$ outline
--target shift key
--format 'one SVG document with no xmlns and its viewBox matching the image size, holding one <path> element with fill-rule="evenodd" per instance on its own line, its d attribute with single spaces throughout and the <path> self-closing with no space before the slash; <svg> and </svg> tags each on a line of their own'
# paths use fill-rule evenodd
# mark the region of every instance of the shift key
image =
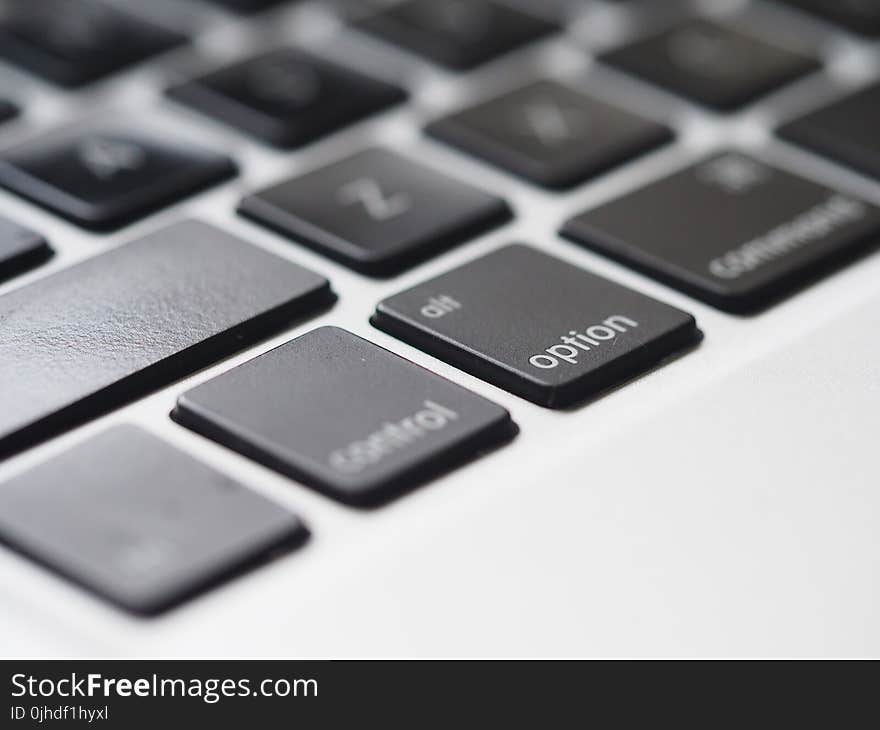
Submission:
<svg viewBox="0 0 880 730">
<path fill-rule="evenodd" d="M 331 302 L 329 283 L 320 276 L 201 222 L 185 221 L 170 226 L 1 296 L 0 302 L 0 457 L 13 453 L 150 392 L 234 352 Z"/>
</svg>

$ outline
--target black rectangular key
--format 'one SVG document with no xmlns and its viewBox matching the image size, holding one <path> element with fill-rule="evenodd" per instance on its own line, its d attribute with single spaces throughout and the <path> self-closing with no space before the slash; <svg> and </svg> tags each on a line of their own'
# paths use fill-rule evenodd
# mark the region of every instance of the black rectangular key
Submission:
<svg viewBox="0 0 880 730">
<path fill-rule="evenodd" d="M 407 95 L 399 88 L 295 49 L 278 49 L 232 65 L 169 89 L 167 93 L 171 98 L 220 121 L 237 128 L 271 145 L 286 148 L 298 147 L 403 101 Z"/>
<path fill-rule="evenodd" d="M 738 152 L 727 151 L 570 220 L 565 225 L 562 233 L 576 242 L 612 257 L 721 309 L 739 313 L 753 312 L 770 304 L 880 240 L 880 210 L 866 202 L 766 164 Z"/>
<path fill-rule="evenodd" d="M 516 431 L 505 409 L 388 351 L 339 328 L 323 326 L 183 394 L 173 414 L 175 420 L 294 479 L 300 480 L 340 501 L 359 506 L 373 506 L 513 436 Z"/>
<path fill-rule="evenodd" d="M 302 522 L 293 514 L 135 426 L 118 426 L 103 432 L 0 485 L 0 541 L 119 606 L 139 614 L 155 614 L 284 548 L 300 544 L 308 534 Z"/>
<path fill-rule="evenodd" d="M 792 6 L 822 18 L 845 29 L 861 35 L 872 37 L 880 36 L 880 3 L 875 0 L 779 0 Z"/>
<path fill-rule="evenodd" d="M 104 0 L 5 0 L 0 15 L 0 56 L 32 73 L 59 85 L 74 87 L 95 81 L 123 68 L 156 55 L 185 42 L 185 36 L 120 10 Z"/>
<path fill-rule="evenodd" d="M 778 132 L 781 137 L 880 180 L 880 98 L 880 83 L 870 86 L 829 105 L 786 124 Z"/>
<path fill-rule="evenodd" d="M 508 220 L 512 214 L 503 200 L 385 149 L 373 147 L 317 170 L 285 181 L 246 197 L 238 208 L 240 212 L 361 272 L 379 276 L 392 274 Z"/>
<path fill-rule="evenodd" d="M 540 81 L 430 123 L 426 131 L 433 136 L 541 186 L 556 189 L 572 187 L 608 169 L 670 140 L 673 134 L 664 126 L 613 106 L 556 82 Z"/>
<path fill-rule="evenodd" d="M 454 70 L 468 70 L 494 59 L 499 56 L 558 31 L 558 26 L 547 20 L 533 16 L 492 0 L 407 0 L 358 21 L 357 27 L 386 41 Z"/>
<path fill-rule="evenodd" d="M 329 283 L 322 277 L 205 224 L 186 220 L 97 256 L 0 297 L 0 455 L 18 450 L 142 395 L 226 356 L 330 302 Z"/>
<path fill-rule="evenodd" d="M 811 57 L 775 46 L 739 31 L 710 21 L 699 19 L 689 21 L 661 33 L 614 50 L 602 56 L 602 61 L 699 103 L 721 110 L 731 110 L 742 106 L 820 67 L 819 62 Z"/>
<path fill-rule="evenodd" d="M 701 337 L 693 316 L 524 245 L 510 245 L 381 302 L 371 321 L 376 327 L 489 382 L 540 405 L 557 408 L 570 406 L 621 384 L 696 343 Z"/>
<path fill-rule="evenodd" d="M 170 142 L 150 134 L 115 131 L 110 128 L 56 134 L 30 141 L 0 155 L 0 185 L 84 227 L 96 230 L 107 230 L 119 227 L 197 191 L 231 177 L 236 171 L 235 165 L 225 156 L 200 147 Z"/>
<path fill-rule="evenodd" d="M 208 0 L 211 2 L 234 12 L 242 14 L 250 14 L 255 13 L 289 2 L 289 0 Z"/>
<path fill-rule="evenodd" d="M 7 219 L 0 217 L 0 282 L 37 265 L 51 256 L 52 250 L 42 236 Z"/>
<path fill-rule="evenodd" d="M 17 116 L 19 112 L 18 108 L 10 102 L 0 98 L 0 123 L 3 123 Z"/>
</svg>

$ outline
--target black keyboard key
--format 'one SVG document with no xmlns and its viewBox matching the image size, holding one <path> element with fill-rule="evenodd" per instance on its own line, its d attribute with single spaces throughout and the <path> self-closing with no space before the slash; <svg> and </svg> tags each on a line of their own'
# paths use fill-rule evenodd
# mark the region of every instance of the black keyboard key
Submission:
<svg viewBox="0 0 880 730">
<path fill-rule="evenodd" d="M 302 336 L 182 395 L 172 416 L 177 421 L 272 468 L 312 486 L 338 500 L 360 506 L 372 506 L 513 436 L 515 429 L 506 410 L 481 397 L 345 330 L 325 326 Z"/>
<path fill-rule="evenodd" d="M 852 32 L 871 37 L 880 36 L 880 4 L 875 0 L 780 0 L 792 6 L 813 14 Z"/>
<path fill-rule="evenodd" d="M 329 284 L 324 278 L 203 223 L 186 220 L 0 296 L 0 455 L 16 451 L 134 399 L 232 353 L 330 302 Z"/>
<path fill-rule="evenodd" d="M 778 132 L 781 137 L 880 180 L 880 98 L 880 84 L 876 84 L 784 125 Z"/>
<path fill-rule="evenodd" d="M 184 36 L 122 11 L 101 0 L 6 0 L 0 9 L 0 56 L 30 72 L 61 86 L 74 87 L 95 81 L 121 69 L 161 53 L 186 41 Z"/>
<path fill-rule="evenodd" d="M 300 544 L 307 534 L 303 523 L 293 514 L 137 427 L 118 425 L 0 485 L 0 541 L 119 606 L 139 614 L 155 614 L 284 548 Z"/>
<path fill-rule="evenodd" d="M 17 116 L 19 112 L 18 108 L 13 104 L 3 99 L 0 99 L 0 124 L 1 124 Z"/>
<path fill-rule="evenodd" d="M 150 135 L 97 130 L 61 134 L 31 141 L 0 156 L 0 185 L 86 228 L 101 230 L 116 228 L 192 193 L 231 177 L 237 170 L 227 157 L 199 147 L 169 142 Z"/>
<path fill-rule="evenodd" d="M 612 51 L 601 57 L 604 62 L 700 103 L 721 110 L 732 110 L 822 67 L 818 61 L 808 56 L 775 46 L 736 30 L 705 20 L 692 20 L 659 34 Z"/>
<path fill-rule="evenodd" d="M 210 0 L 210 2 L 237 13 L 244 14 L 250 14 L 259 12 L 282 4 L 289 0 Z"/>
<path fill-rule="evenodd" d="M 173 99 L 275 146 L 287 148 L 298 147 L 403 101 L 407 95 L 399 88 L 295 49 L 280 49 L 255 57 L 169 89 L 167 93 Z"/>
<path fill-rule="evenodd" d="M 377 148 L 366 150 L 313 172 L 280 183 L 244 199 L 239 211 L 361 272 L 376 275 L 389 275 L 510 219 L 510 211 L 503 200 L 416 163 L 388 150 Z"/>
<path fill-rule="evenodd" d="M 529 247 L 513 244 L 381 302 L 372 320 L 374 326 L 499 387 L 546 407 L 567 407 L 619 385 L 696 343 L 701 338 L 693 316 Z"/>
<path fill-rule="evenodd" d="M 557 189 L 574 186 L 608 169 L 670 140 L 673 134 L 664 126 L 613 106 L 555 82 L 541 81 L 459 112 L 430 124 L 427 131 L 433 136 L 541 186 Z"/>
<path fill-rule="evenodd" d="M 4 218 L 0 218 L 0 283 L 14 275 L 37 265 L 51 256 L 52 252 L 50 247 L 42 236 L 32 231 Z"/>
<path fill-rule="evenodd" d="M 607 255 L 721 309 L 741 313 L 761 309 L 877 241 L 880 236 L 880 210 L 856 198 L 799 177 L 734 151 L 716 156 L 581 215 L 567 222 L 562 233 L 575 241 Z"/>
<path fill-rule="evenodd" d="M 388 42 L 425 57 L 434 62 L 455 70 L 468 70 L 559 30 L 555 24 L 505 5 L 488 0 L 407 0 L 359 21 L 357 27 Z"/>
</svg>

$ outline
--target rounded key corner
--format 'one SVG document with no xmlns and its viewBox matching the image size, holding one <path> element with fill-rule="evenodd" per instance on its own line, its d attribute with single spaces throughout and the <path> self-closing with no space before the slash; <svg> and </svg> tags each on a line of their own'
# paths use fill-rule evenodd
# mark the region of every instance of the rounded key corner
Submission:
<svg viewBox="0 0 880 730">
<path fill-rule="evenodd" d="M 295 338 L 292 342 L 300 341 L 304 338 L 312 337 L 326 334 L 338 337 L 354 337 L 360 340 L 364 339 L 353 333 L 349 330 L 340 326 L 331 324 L 326 324 L 311 329 Z"/>
<path fill-rule="evenodd" d="M 520 434 L 520 428 L 507 410 L 491 401 L 486 401 L 499 409 L 498 418 L 482 431 L 479 445 L 474 445 L 470 439 L 445 453 L 444 458 L 436 458 L 417 465 L 391 479 L 379 475 L 344 488 L 319 479 L 303 480 L 318 491 L 348 507 L 363 511 L 377 510 L 405 497 L 428 485 L 434 480 L 455 472 L 487 454 L 502 448 L 511 443 Z"/>
<path fill-rule="evenodd" d="M 488 443 L 492 444 L 496 447 L 500 447 L 510 443 L 520 436 L 522 430 L 508 409 L 492 400 L 487 400 L 497 411 L 497 416 L 495 422 L 489 430 Z"/>
<path fill-rule="evenodd" d="M 152 599 L 146 591 L 140 599 L 124 596 L 92 586 L 94 594 L 108 603 L 140 620 L 149 621 L 155 620 L 181 607 L 202 595 L 228 584 L 252 571 L 305 547 L 313 537 L 312 533 L 304 521 L 296 514 L 285 510 L 288 524 L 286 528 L 278 532 L 273 539 L 250 554 L 242 556 L 238 563 L 234 563 L 203 580 L 178 589 L 171 588 L 165 593 Z"/>
</svg>

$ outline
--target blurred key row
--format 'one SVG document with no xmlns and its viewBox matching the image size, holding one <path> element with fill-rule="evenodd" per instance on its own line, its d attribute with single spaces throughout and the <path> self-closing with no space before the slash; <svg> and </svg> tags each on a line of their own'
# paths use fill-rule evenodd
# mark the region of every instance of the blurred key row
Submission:
<svg viewBox="0 0 880 730">
<path fill-rule="evenodd" d="M 177 18 L 170 14 L 161 25 L 152 18 L 162 18 L 158 7 L 148 16 L 103 0 L 5 0 L 0 6 L 0 56 L 53 83 L 68 87 L 79 87 L 183 44 L 189 39 L 173 28 Z M 816 61 L 735 30 L 700 21 L 687 23 L 609 54 L 606 60 L 647 79 L 690 93 L 695 99 L 726 109 L 814 68 Z M 359 13 L 350 26 L 380 40 L 454 70 L 467 70 L 562 30 L 560 23 L 495 0 L 403 0 L 386 8 Z M 876 3 L 823 0 L 782 0 L 857 33 L 871 36 L 880 32 L 880 11 Z M 239 12 L 249 13 L 288 3 L 277 0 L 213 0 L 217 4 Z"/>
<path fill-rule="evenodd" d="M 240 202 L 239 213 L 356 270 L 374 276 L 389 276 L 508 221 L 513 214 L 504 199 L 388 149 L 370 148 L 251 193 Z M 119 132 L 111 127 L 45 135 L 0 155 L 0 182 L 2 186 L 88 229 L 114 229 L 236 174 L 235 164 L 227 157 L 192 144 L 179 144 L 147 133 Z M 571 187 L 669 140 L 673 134 L 663 125 L 617 108 L 557 82 L 542 81 L 437 120 L 428 127 L 429 134 L 539 185 L 552 188 Z M 880 85 L 874 85 L 786 124 L 778 132 L 782 138 L 880 179 L 880 143 L 873 131 L 880 122 Z M 767 189 L 753 182 L 769 179 L 762 166 L 732 156 L 714 166 L 727 181 L 713 188 L 718 200 L 712 205 L 696 205 L 707 188 L 688 185 L 676 177 L 659 212 L 677 210 L 685 201 L 697 212 L 731 211 L 733 218 L 723 229 L 738 239 L 736 221 L 754 220 L 744 191 L 755 190 L 765 214 L 786 221 L 785 197 L 766 197 Z M 22 237 L 11 224 L 0 230 L 0 277 L 6 278 L 44 259 L 49 246 L 27 244 L 40 236 Z M 644 270 L 639 258 L 619 255 L 626 240 L 619 231 L 591 232 L 590 243 L 603 252 Z M 703 254 L 698 242 L 688 245 L 689 233 L 699 229 L 693 216 L 675 237 L 685 256 Z M 609 205 L 648 212 L 654 205 L 634 192 Z M 686 281 L 667 273 L 658 277 L 695 295 L 693 275 Z M 661 248 L 662 233 L 655 224 L 651 238 L 640 245 Z M 584 224 L 566 226 L 565 235 L 583 239 Z M 717 295 L 701 297 L 718 306 L 726 306 Z M 32 248 L 41 255 L 26 255 Z"/>
<path fill-rule="evenodd" d="M 683 22 L 602 54 L 603 62 L 700 103 L 722 110 L 734 109 L 822 67 L 808 48 L 788 47 L 794 42 L 759 37 L 732 23 L 696 19 Z M 177 21 L 171 16 L 163 26 L 141 14 L 136 15 L 104 0 L 5 0 L 0 6 L 0 57 L 60 86 L 78 87 L 182 45 L 188 38 L 170 27 Z M 468 70 L 562 30 L 559 24 L 493 0 L 407 0 L 353 19 L 349 27 L 454 70 Z M 272 105 L 307 105 L 322 96 L 322 89 L 345 83 L 345 77 L 370 85 L 354 72 L 292 58 L 283 63 L 275 56 L 238 64 L 172 89 L 172 96 L 277 145 L 292 146 L 304 142 L 314 131 L 279 129 L 258 114 L 274 117 Z M 834 10 L 833 3 L 809 2 L 806 9 L 833 17 L 848 27 L 867 33 L 879 21 L 874 3 L 848 3 Z M 399 91 L 378 85 L 363 103 L 364 108 L 391 102 Z M 231 1 L 224 3 L 234 8 L 255 10 L 278 3 Z"/>
</svg>

